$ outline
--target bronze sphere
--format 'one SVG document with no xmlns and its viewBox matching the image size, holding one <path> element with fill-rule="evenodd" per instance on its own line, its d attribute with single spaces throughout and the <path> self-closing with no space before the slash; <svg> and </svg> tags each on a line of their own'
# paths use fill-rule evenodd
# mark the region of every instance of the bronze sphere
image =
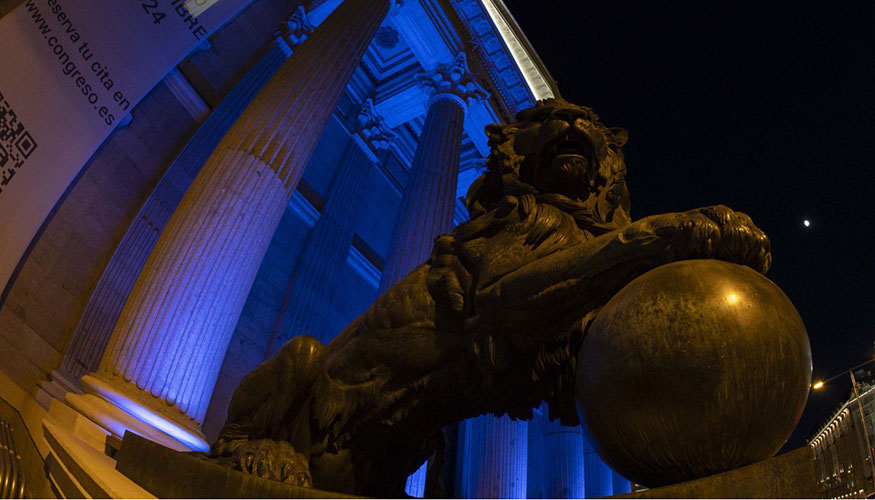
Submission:
<svg viewBox="0 0 875 500">
<path fill-rule="evenodd" d="M 805 327 L 793 304 L 775 284 L 748 267 L 715 260 L 690 260 L 669 264 L 650 271 L 631 282 L 610 300 L 590 327 L 579 354 L 575 394 L 579 412 L 601 456 L 615 471 L 634 482 L 652 487 L 696 479 L 761 461 L 775 454 L 791 434 L 805 406 L 811 379 L 811 350 Z"/>
</svg>

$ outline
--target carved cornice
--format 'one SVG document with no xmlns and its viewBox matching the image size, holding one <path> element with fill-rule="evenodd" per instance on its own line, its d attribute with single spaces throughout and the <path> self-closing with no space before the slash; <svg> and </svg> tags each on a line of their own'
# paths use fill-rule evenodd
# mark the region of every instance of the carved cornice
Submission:
<svg viewBox="0 0 875 500">
<path fill-rule="evenodd" d="M 503 4 L 492 0 L 449 0 L 459 17 L 470 38 L 472 55 L 478 58 L 496 88 L 498 96 L 512 114 L 531 106 L 539 99 L 559 95 L 555 83 Z"/>
<path fill-rule="evenodd" d="M 434 70 L 416 75 L 416 81 L 431 99 L 437 96 L 454 96 L 462 102 L 463 106 L 471 105 L 488 98 L 489 94 L 477 81 L 474 75 L 469 70 L 465 53 L 461 51 L 451 63 L 439 66 Z"/>
</svg>

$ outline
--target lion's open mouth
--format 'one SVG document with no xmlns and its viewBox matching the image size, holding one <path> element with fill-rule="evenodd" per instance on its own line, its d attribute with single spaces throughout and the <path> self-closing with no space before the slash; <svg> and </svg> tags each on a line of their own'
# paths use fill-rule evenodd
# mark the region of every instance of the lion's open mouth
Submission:
<svg viewBox="0 0 875 500">
<path fill-rule="evenodd" d="M 585 139 L 567 135 L 553 140 L 547 145 L 546 150 L 547 154 L 545 159 L 548 163 L 553 161 L 556 158 L 571 158 L 573 157 L 588 158 L 590 149 Z"/>
<path fill-rule="evenodd" d="M 587 137 L 572 133 L 565 133 L 547 142 L 542 149 L 541 167 L 538 173 L 538 184 L 551 191 L 563 194 L 572 198 L 584 196 L 591 186 L 595 173 L 595 169 L 598 163 L 595 159 L 593 148 Z"/>
</svg>

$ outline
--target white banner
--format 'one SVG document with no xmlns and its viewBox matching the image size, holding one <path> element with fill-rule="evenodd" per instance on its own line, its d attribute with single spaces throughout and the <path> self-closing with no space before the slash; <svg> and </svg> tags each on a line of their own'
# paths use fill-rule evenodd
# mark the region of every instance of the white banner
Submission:
<svg viewBox="0 0 875 500">
<path fill-rule="evenodd" d="M 0 20 L 0 290 L 4 289 L 16 265 L 44 220 L 77 173 L 120 121 L 153 86 L 189 52 L 251 0 L 29 0 Z"/>
</svg>

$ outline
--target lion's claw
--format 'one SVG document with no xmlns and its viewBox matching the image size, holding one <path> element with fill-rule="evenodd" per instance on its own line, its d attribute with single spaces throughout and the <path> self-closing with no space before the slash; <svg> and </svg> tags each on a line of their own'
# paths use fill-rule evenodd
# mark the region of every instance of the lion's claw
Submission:
<svg viewBox="0 0 875 500">
<path fill-rule="evenodd" d="M 240 448 L 235 458 L 235 463 L 243 472 L 266 479 L 270 479 L 299 486 L 312 487 L 312 481 L 307 460 L 302 454 L 296 452 L 289 443 L 264 439 L 250 441 Z"/>
<path fill-rule="evenodd" d="M 767 272 L 771 264 L 770 243 L 766 235 L 758 228 L 746 214 L 734 211 L 723 205 L 717 205 L 679 214 L 682 219 L 671 242 L 671 251 L 676 259 L 714 258 L 745 265 L 763 273 Z"/>
</svg>

